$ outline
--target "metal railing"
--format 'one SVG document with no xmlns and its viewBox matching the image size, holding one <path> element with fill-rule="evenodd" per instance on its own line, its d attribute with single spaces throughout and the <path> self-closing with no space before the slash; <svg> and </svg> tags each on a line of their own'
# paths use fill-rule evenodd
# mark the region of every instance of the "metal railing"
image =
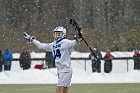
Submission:
<svg viewBox="0 0 140 93">
<path fill-rule="evenodd" d="M 133 60 L 133 57 L 115 57 L 117 58 L 113 58 L 113 60 L 127 60 L 127 73 L 129 69 L 128 64 L 129 66 L 128 60 Z M 86 72 L 86 61 L 88 60 L 92 60 L 89 58 L 76 58 L 72 57 L 71 60 L 84 60 L 85 66 L 84 68 Z M 31 58 L 31 61 L 45 61 L 47 59 L 45 58 Z M 13 58 L 12 61 L 19 61 L 21 59 L 17 58 Z M 105 59 L 100 59 L 103 60 Z"/>
<path fill-rule="evenodd" d="M 113 60 L 129 60 L 134 58 L 132 57 L 115 57 L 117 58 L 113 58 Z M 79 57 L 81 58 L 75 57 L 77 58 L 72 57 L 71 60 L 92 60 L 89 58 L 83 58 Z M 46 60 L 46 58 L 31 58 L 32 61 L 42 60 Z M 19 61 L 21 59 L 17 58 L 13 58 L 12 61 Z M 105 59 L 100 59 L 103 60 Z"/>
</svg>

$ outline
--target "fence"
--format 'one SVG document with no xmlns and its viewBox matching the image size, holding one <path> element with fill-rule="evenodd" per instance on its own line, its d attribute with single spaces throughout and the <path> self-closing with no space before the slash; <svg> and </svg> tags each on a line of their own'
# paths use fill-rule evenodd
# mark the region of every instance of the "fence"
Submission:
<svg viewBox="0 0 140 93">
<path fill-rule="evenodd" d="M 129 69 L 129 62 L 127 61 L 132 60 L 133 60 L 133 57 L 116 57 L 118 58 L 113 58 L 113 60 L 126 60 L 127 64 L 127 73 Z M 84 62 L 84 68 L 85 72 L 87 69 L 86 64 L 88 63 L 85 61 L 90 60 L 92 59 L 89 58 L 71 58 L 71 60 L 83 60 Z M 31 61 L 45 61 L 47 59 L 45 58 L 31 58 Z M 13 58 L 12 61 L 19 61 L 21 59 L 17 58 Z M 102 60 L 103 60 L 103 59 L 102 58 Z"/>
</svg>

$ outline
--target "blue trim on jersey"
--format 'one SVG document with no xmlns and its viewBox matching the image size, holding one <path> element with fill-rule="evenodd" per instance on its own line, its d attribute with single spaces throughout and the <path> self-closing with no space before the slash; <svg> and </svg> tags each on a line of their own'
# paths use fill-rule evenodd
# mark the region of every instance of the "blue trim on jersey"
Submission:
<svg viewBox="0 0 140 93">
<path fill-rule="evenodd" d="M 57 40 L 53 40 L 56 41 L 56 44 L 60 42 L 62 40 L 66 38 L 64 37 L 65 38 L 61 38 Z"/>
</svg>

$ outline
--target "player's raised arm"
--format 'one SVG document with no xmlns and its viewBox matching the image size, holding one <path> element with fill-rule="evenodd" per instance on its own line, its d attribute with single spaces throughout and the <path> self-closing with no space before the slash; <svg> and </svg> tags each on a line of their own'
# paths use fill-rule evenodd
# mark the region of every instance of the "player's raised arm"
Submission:
<svg viewBox="0 0 140 93">
<path fill-rule="evenodd" d="M 24 32 L 23 34 L 25 39 L 29 41 L 30 42 L 31 42 L 36 45 L 39 49 L 43 49 L 49 51 L 51 51 L 51 45 L 50 44 L 52 43 L 46 43 L 48 44 L 44 43 L 39 42 L 41 41 L 36 40 L 35 36 L 29 35 L 28 33 Z"/>
</svg>

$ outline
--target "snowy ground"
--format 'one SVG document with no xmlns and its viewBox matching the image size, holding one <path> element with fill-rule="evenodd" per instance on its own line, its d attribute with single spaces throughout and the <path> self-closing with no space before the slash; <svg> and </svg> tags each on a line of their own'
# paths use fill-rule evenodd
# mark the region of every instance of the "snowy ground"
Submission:
<svg viewBox="0 0 140 93">
<path fill-rule="evenodd" d="M 90 61 L 86 61 L 81 60 L 77 61 L 72 61 L 73 73 L 72 83 L 140 83 L 140 71 L 134 71 L 133 68 L 133 61 L 131 60 L 128 61 L 129 65 L 128 66 L 129 68 L 127 73 L 127 67 L 126 60 L 113 61 L 113 69 L 111 73 L 109 74 L 104 73 L 103 70 L 103 64 L 104 64 L 103 60 L 101 64 L 102 68 L 102 73 L 92 73 L 91 70 L 91 63 Z M 12 70 L 10 71 L 0 72 L 0 84 L 56 84 L 57 82 L 57 80 L 56 69 L 50 69 L 40 70 L 34 69 L 35 64 L 40 64 L 43 62 L 39 61 L 33 61 L 32 64 L 32 68 L 29 70 L 27 70 L 23 71 L 19 66 L 19 62 L 14 61 L 12 65 Z M 112 54 L 116 57 L 132 57 L 133 53 L 134 52 L 113 52 Z M 72 55 L 72 57 L 88 57 L 89 53 L 83 53 L 73 52 Z M 32 58 L 40 58 L 40 57 L 44 58 L 46 54 L 42 53 L 31 53 Z M 15 55 L 14 53 L 14 58 L 18 58 L 19 56 L 19 54 L 17 52 Z M 102 53 L 103 55 L 105 54 L 103 53 Z"/>
</svg>

